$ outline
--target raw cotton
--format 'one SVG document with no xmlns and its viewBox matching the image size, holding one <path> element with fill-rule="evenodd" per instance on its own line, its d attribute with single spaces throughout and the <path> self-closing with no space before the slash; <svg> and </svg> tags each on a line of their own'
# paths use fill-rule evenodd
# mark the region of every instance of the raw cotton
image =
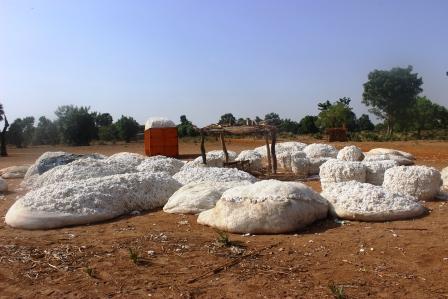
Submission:
<svg viewBox="0 0 448 299">
<path fill-rule="evenodd" d="M 442 188 L 447 191 L 448 191 L 448 167 L 445 167 L 441 172 L 441 176 L 443 181 L 443 185 Z"/>
<path fill-rule="evenodd" d="M 319 175 L 320 175 L 322 191 L 326 189 L 332 184 L 341 182 L 352 181 L 352 180 L 364 183 L 366 180 L 366 170 L 364 165 L 360 162 L 344 161 L 334 159 L 328 161 L 321 165 Z"/>
<path fill-rule="evenodd" d="M 165 173 L 146 173 L 140 172 L 138 173 L 115 175 L 76 181 L 69 181 L 50 185 L 31 191 L 16 201 L 8 211 L 5 220 L 7 224 L 13 227 L 27 229 L 46 229 L 97 222 L 106 220 L 135 211 L 141 211 L 161 207 L 165 204 L 168 199 L 181 185 Z"/>
<path fill-rule="evenodd" d="M 31 165 L 23 165 L 19 166 L 13 166 L 1 169 L 0 172 L 0 176 L 5 179 L 24 178 L 24 177 L 30 166 Z"/>
<path fill-rule="evenodd" d="M 184 162 L 180 160 L 163 156 L 154 156 L 148 158 L 144 160 L 136 167 L 137 171 L 148 172 L 166 172 L 172 175 L 180 171 L 180 169 L 184 166 Z"/>
<path fill-rule="evenodd" d="M 338 150 L 333 146 L 326 144 L 325 144 L 314 143 L 307 146 L 303 149 L 308 158 L 318 158 L 325 157 L 336 158 L 338 153 Z"/>
<path fill-rule="evenodd" d="M 5 179 L 4 179 L 0 177 L 0 192 L 4 192 L 8 190 L 8 185 Z"/>
<path fill-rule="evenodd" d="M 364 159 L 364 155 L 361 149 L 353 145 L 349 146 L 347 146 L 342 149 L 338 152 L 337 159 L 347 161 L 361 161 Z"/>
<path fill-rule="evenodd" d="M 416 198 L 411 196 L 387 191 L 380 186 L 376 186 L 366 183 L 351 181 L 349 182 L 333 184 L 320 194 L 329 201 L 331 214 L 339 218 L 344 219 L 362 221 L 390 221 L 414 218 L 423 215 L 427 210 L 418 202 Z"/>
<path fill-rule="evenodd" d="M 239 181 L 237 182 L 208 182 L 190 183 L 182 187 L 173 194 L 165 205 L 163 209 L 166 213 L 189 214 L 197 214 L 203 211 L 213 208 L 223 193 L 225 191 L 231 188 L 243 185 L 252 184 L 247 181 Z"/>
<path fill-rule="evenodd" d="M 262 167 L 262 157 L 260 153 L 254 150 L 244 150 L 239 153 L 239 154 L 235 160 L 236 161 L 249 161 L 249 169 L 253 171 L 257 171 L 261 169 Z"/>
<path fill-rule="evenodd" d="M 293 158 L 306 158 L 306 154 L 304 152 L 300 151 L 291 152 L 289 151 L 285 151 L 277 155 L 277 159 L 278 165 L 286 171 L 288 172 L 292 172 L 292 162 Z"/>
<path fill-rule="evenodd" d="M 309 158 L 309 167 L 308 174 L 311 175 L 318 175 L 320 170 L 320 166 L 326 162 L 335 158 L 322 157 L 320 158 Z"/>
<path fill-rule="evenodd" d="M 135 171 L 137 166 L 144 161 L 147 157 L 143 155 L 135 153 L 125 152 L 121 152 L 112 155 L 106 159 L 106 163 L 114 164 L 119 164 L 129 169 L 125 172 L 131 172 Z"/>
<path fill-rule="evenodd" d="M 415 157 L 411 154 L 407 152 L 402 151 L 393 149 L 381 148 L 374 148 L 376 149 L 371 149 L 368 153 L 367 151 L 367 155 L 377 155 L 388 154 L 397 156 L 401 156 L 407 159 L 411 160 L 415 160 Z"/>
<path fill-rule="evenodd" d="M 255 182 L 256 178 L 250 174 L 233 168 L 204 167 L 186 167 L 179 172 L 174 175 L 173 178 L 180 182 L 183 186 L 192 182 L 223 182 L 240 181 L 244 181 Z"/>
<path fill-rule="evenodd" d="M 397 162 L 393 160 L 385 160 L 381 161 L 369 161 L 365 162 L 365 161 L 362 162 L 366 169 L 366 183 L 369 183 L 375 185 L 381 186 L 383 183 L 384 178 L 384 174 L 386 170 L 395 166 L 399 166 Z"/>
<path fill-rule="evenodd" d="M 292 141 L 288 142 L 277 143 L 275 149 L 276 147 L 276 155 L 282 154 L 282 153 L 286 152 L 293 153 L 303 151 L 303 150 L 307 145 L 303 143 L 299 142 Z M 266 145 L 255 148 L 254 150 L 261 154 L 262 158 L 266 158 L 267 156 L 267 152 Z"/>
<path fill-rule="evenodd" d="M 215 150 L 206 153 L 206 165 L 210 167 L 223 167 L 224 165 L 225 159 L 225 155 L 224 151 L 220 150 Z M 192 161 L 189 166 L 203 165 L 202 157 L 201 156 L 196 158 L 196 159 Z M 228 151 L 229 159 L 229 161 L 233 161 L 236 159 L 237 155 L 236 153 L 232 151 Z"/>
<path fill-rule="evenodd" d="M 200 224 L 211 226 L 220 230 L 236 233 L 269 234 L 274 234 L 291 232 L 296 231 L 320 219 L 326 218 L 328 210 L 328 203 L 320 195 L 304 184 L 296 182 L 282 182 L 275 180 L 264 180 L 251 185 L 236 187 L 225 191 L 214 208 L 200 213 L 197 221 Z"/>
<path fill-rule="evenodd" d="M 362 161 L 377 161 L 392 160 L 396 161 L 399 165 L 404 165 L 408 166 L 414 164 L 414 161 L 400 155 L 386 154 L 379 154 L 377 155 L 367 154 L 364 160 Z"/>
<path fill-rule="evenodd" d="M 432 200 L 440 190 L 442 184 L 441 173 L 434 168 L 425 166 L 397 166 L 388 169 L 385 171 L 384 178 L 383 187 L 390 192 L 402 193 L 410 195 L 422 200 Z"/>
<path fill-rule="evenodd" d="M 299 157 L 297 156 L 293 156 L 291 160 L 291 169 L 294 174 L 300 178 L 305 178 L 308 176 L 309 170 L 310 162 L 308 158 Z"/>
<path fill-rule="evenodd" d="M 176 127 L 175 123 L 172 121 L 166 118 L 160 117 L 152 117 L 154 118 L 149 118 L 145 124 L 145 130 L 147 130 L 151 128 L 163 128 Z"/>
</svg>

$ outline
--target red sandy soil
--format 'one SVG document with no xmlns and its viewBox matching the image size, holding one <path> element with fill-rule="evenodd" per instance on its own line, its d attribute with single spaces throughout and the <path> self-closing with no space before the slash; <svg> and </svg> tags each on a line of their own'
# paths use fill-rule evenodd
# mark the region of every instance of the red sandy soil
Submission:
<svg viewBox="0 0 448 299">
<path fill-rule="evenodd" d="M 333 298 L 337 289 L 348 298 L 448 298 L 448 202 L 428 202 L 429 216 L 414 220 L 379 223 L 348 222 L 342 223 L 329 219 L 315 223 L 307 229 L 294 234 L 245 236 L 228 233 L 230 247 L 216 242 L 218 234 L 211 228 L 198 225 L 194 215 L 174 215 L 158 210 L 135 216 L 128 216 L 98 224 L 43 231 L 29 231 L 9 228 L 1 220 L 0 227 L 0 298 L 106 298 L 110 297 L 121 298 L 197 298 Z M 103 145 L 85 147 L 33 147 L 25 149 L 9 149 L 10 157 L 0 159 L 0 168 L 13 165 L 30 164 L 43 152 L 51 150 L 62 150 L 79 153 L 95 152 L 110 154 L 122 151 L 143 152 L 143 143 Z M 375 147 L 386 147 L 404 150 L 415 154 L 418 164 L 430 165 L 440 169 L 448 165 L 448 142 L 417 141 L 416 142 L 352 143 L 366 150 Z M 0 201 L 0 213 L 3 217 L 16 198 L 25 192 L 19 188 L 20 179 L 8 180 L 10 190 Z M 236 151 L 262 145 L 262 140 L 230 140 L 228 148 Z M 180 149 L 182 154 L 198 153 L 198 145 L 193 142 L 183 142 Z M 207 150 L 220 148 L 218 142 L 207 143 Z M 309 182 L 311 186 L 319 192 L 319 182 Z M 135 253 L 134 260 L 130 257 L 130 250 Z M 336 143 L 337 148 L 347 143 Z"/>
</svg>

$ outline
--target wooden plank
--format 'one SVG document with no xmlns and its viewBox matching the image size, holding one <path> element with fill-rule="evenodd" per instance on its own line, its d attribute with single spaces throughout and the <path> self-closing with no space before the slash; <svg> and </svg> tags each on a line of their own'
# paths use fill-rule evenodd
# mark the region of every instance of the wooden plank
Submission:
<svg viewBox="0 0 448 299">
<path fill-rule="evenodd" d="M 223 134 L 220 134 L 220 138 L 223 150 L 225 157 L 225 162 L 228 163 L 229 161 L 229 157 L 225 143 L 224 137 Z"/>
<path fill-rule="evenodd" d="M 271 150 L 272 166 L 272 170 L 275 175 L 277 171 L 277 165 L 276 148 L 276 132 L 274 131 L 271 132 L 272 138 Z"/>
<path fill-rule="evenodd" d="M 270 151 L 269 142 L 269 133 L 265 133 L 265 140 L 267 153 L 268 167 L 268 171 L 270 174 L 271 170 L 271 166 L 272 167 Z"/>
<path fill-rule="evenodd" d="M 201 143 L 200 147 L 202 159 L 203 164 L 206 164 L 206 159 L 205 144 L 204 146 L 205 141 L 205 137 L 203 133 L 201 131 Z"/>
</svg>

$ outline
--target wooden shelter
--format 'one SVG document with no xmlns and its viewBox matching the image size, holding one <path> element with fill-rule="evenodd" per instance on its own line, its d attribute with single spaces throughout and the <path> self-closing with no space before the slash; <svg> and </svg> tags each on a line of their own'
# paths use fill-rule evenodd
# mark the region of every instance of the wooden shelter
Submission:
<svg viewBox="0 0 448 299">
<path fill-rule="evenodd" d="M 244 164 L 249 162 L 245 161 L 230 162 L 224 136 L 232 135 L 245 136 L 249 135 L 256 136 L 261 136 L 265 138 L 266 145 L 268 164 L 268 171 L 272 171 L 273 174 L 277 172 L 276 141 L 277 131 L 276 127 L 268 124 L 246 125 L 238 126 L 213 124 L 200 129 L 201 137 L 201 142 L 200 149 L 203 163 L 206 164 L 205 136 L 219 136 L 225 157 L 225 166 L 238 166 L 239 163 L 244 169 Z M 269 139 L 271 139 L 271 146 L 269 143 Z"/>
</svg>

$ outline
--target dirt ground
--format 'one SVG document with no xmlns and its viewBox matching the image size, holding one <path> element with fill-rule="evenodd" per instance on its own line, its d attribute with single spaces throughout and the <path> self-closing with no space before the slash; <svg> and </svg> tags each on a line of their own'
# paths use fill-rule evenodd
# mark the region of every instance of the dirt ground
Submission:
<svg viewBox="0 0 448 299">
<path fill-rule="evenodd" d="M 414 220 L 380 223 L 342 222 L 329 219 L 313 224 L 307 229 L 293 234 L 248 236 L 229 234 L 228 246 L 216 241 L 218 235 L 213 229 L 196 224 L 196 216 L 174 215 L 158 210 L 135 216 L 128 216 L 98 224 L 43 231 L 28 231 L 9 228 L 1 220 L 0 227 L 0 298 L 106 298 L 110 297 L 121 298 L 197 298 L 367 298 L 448 298 L 448 202 L 426 202 L 430 212 L 426 217 Z M 96 152 L 107 154 L 123 151 L 143 153 L 143 143 L 134 143 L 127 145 L 102 145 L 86 147 L 35 147 L 24 149 L 9 149 L 10 157 L 0 159 L 0 168 L 13 165 L 30 164 L 43 152 L 51 150 L 62 150 L 79 153 Z M 352 143 L 366 150 L 375 147 L 389 147 L 412 152 L 417 158 L 417 163 L 433 166 L 440 169 L 448 165 L 448 142 L 418 142 Z M 0 201 L 0 215 L 3 217 L 16 198 L 25 192 L 19 188 L 20 179 L 8 180 L 10 190 Z M 263 144 L 261 140 L 231 140 L 227 148 L 237 151 Z M 182 154 L 197 154 L 199 146 L 193 142 L 182 142 L 180 149 Z M 219 149 L 218 142 L 207 143 L 207 150 Z M 311 186 L 319 192 L 319 182 L 309 182 Z M 339 142 L 336 147 L 347 145 Z"/>
</svg>

